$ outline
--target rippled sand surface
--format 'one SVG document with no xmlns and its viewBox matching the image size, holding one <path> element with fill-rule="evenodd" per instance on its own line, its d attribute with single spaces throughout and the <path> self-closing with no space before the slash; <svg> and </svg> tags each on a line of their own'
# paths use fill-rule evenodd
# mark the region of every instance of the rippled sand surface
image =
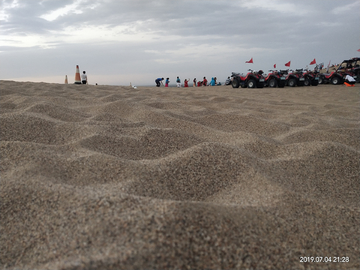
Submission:
<svg viewBox="0 0 360 270">
<path fill-rule="evenodd" d="M 5 81 L 0 81 L 1 199 L 0 268 L 9 269 L 280 269 L 360 269 L 359 234 L 360 178 L 360 88 L 328 85 L 277 89 L 234 89 L 229 86 L 192 88 L 119 87 L 113 86 L 69 85 Z M 313 263 L 300 263 L 302 256 L 348 258 L 349 262 Z"/>
</svg>

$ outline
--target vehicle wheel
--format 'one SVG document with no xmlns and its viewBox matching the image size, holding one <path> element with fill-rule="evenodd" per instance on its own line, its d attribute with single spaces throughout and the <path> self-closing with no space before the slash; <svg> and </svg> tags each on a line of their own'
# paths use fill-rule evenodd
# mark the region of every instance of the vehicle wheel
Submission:
<svg viewBox="0 0 360 270">
<path fill-rule="evenodd" d="M 239 88 L 240 82 L 239 84 L 239 79 L 235 78 L 233 78 L 232 83 L 231 83 L 233 88 Z"/>
<path fill-rule="evenodd" d="M 292 78 L 288 80 L 288 86 L 293 87 L 297 86 L 296 85 L 296 80 Z"/>
<path fill-rule="evenodd" d="M 304 82 L 304 86 L 310 86 L 311 84 L 311 83 L 310 79 L 306 78 Z"/>
<path fill-rule="evenodd" d="M 286 84 L 286 81 L 280 81 L 278 85 L 279 88 L 284 88 Z"/>
<path fill-rule="evenodd" d="M 335 76 L 331 79 L 331 83 L 334 85 L 340 84 L 341 82 L 341 81 L 340 77 L 336 76 Z"/>
<path fill-rule="evenodd" d="M 273 78 L 269 80 L 268 85 L 269 87 L 273 88 L 277 86 L 277 82 L 276 79 Z"/>
<path fill-rule="evenodd" d="M 318 84 L 323 84 L 324 83 L 323 80 L 322 75 L 320 78 L 319 76 Z"/>
<path fill-rule="evenodd" d="M 302 81 L 298 80 L 297 85 L 298 86 L 304 86 L 304 82 L 306 81 Z"/>
<path fill-rule="evenodd" d="M 313 80 L 311 83 L 312 86 L 317 86 L 319 83 L 319 81 L 317 80 Z"/>
<path fill-rule="evenodd" d="M 253 79 L 249 79 L 247 83 L 248 88 L 256 88 L 256 81 Z"/>
<path fill-rule="evenodd" d="M 360 81 L 360 72 L 359 70 L 356 74 L 355 72 L 356 78 L 356 83 L 359 83 Z"/>
</svg>

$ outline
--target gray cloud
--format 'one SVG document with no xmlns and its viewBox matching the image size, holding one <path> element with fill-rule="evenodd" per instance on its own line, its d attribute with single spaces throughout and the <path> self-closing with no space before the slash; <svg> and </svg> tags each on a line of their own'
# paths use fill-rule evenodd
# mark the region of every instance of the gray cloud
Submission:
<svg viewBox="0 0 360 270">
<path fill-rule="evenodd" d="M 7 18 L 1 21 L 0 30 L 2 42 L 0 46 L 1 56 L 8 65 L 0 64 L 0 72 L 2 79 L 41 76 L 37 72 L 50 77 L 55 74 L 63 74 L 77 64 L 83 63 L 94 74 L 114 76 L 110 83 L 127 83 L 119 74 L 139 74 L 139 83 L 152 83 L 154 76 L 176 76 L 176 74 L 187 77 L 206 76 L 226 77 L 233 71 L 245 71 L 249 68 L 268 70 L 276 63 L 279 67 L 291 60 L 295 68 L 305 67 L 314 57 L 319 62 L 331 61 L 336 62 L 355 56 L 359 48 L 358 31 L 359 19 L 356 11 L 360 6 L 360 0 L 340 1 L 333 0 L 323 1 L 315 0 L 293 1 L 288 0 L 278 1 L 164 1 L 139 0 L 125 1 L 108 0 L 98 1 L 22 1 L 17 1 L 18 5 L 11 8 L 12 1 L 2 1 Z M 45 20 L 43 16 L 68 6 L 68 11 L 53 20 Z M 254 56 L 254 65 L 249 65 L 244 63 Z M 39 66 L 48 63 L 46 70 Z M 17 70 L 21 66 L 21 73 Z"/>
</svg>

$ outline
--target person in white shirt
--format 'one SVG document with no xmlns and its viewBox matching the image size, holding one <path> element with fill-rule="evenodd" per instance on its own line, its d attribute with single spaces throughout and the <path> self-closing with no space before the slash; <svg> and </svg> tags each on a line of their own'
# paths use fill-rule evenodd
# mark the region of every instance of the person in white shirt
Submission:
<svg viewBox="0 0 360 270">
<path fill-rule="evenodd" d="M 82 76 L 81 74 L 81 79 L 83 84 L 87 84 L 87 76 L 85 71 L 84 70 Z"/>
<path fill-rule="evenodd" d="M 347 83 L 348 84 L 351 86 L 355 86 L 354 85 L 356 81 L 353 77 L 347 74 L 345 78 L 345 83 L 348 87 Z"/>
</svg>

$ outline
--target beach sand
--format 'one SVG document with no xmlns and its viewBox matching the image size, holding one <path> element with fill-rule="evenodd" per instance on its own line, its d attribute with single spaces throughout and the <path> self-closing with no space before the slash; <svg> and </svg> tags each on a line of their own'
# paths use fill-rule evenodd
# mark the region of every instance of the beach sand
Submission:
<svg viewBox="0 0 360 270">
<path fill-rule="evenodd" d="M 326 85 L 277 89 L 234 89 L 230 86 L 187 88 L 125 87 L 0 81 L 1 196 L 0 268 L 8 269 L 360 269 L 359 233 L 360 215 L 360 185 L 359 181 L 360 161 L 360 85 L 353 87 Z M 332 262 L 303 263 L 299 257 L 330 257 Z"/>
</svg>

